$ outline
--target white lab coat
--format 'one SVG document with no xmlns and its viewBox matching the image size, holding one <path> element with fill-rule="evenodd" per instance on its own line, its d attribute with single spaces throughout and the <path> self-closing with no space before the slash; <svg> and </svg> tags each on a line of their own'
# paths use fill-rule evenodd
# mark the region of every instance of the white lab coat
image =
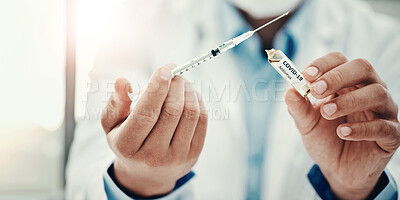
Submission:
<svg viewBox="0 0 400 200">
<path fill-rule="evenodd" d="M 126 77 L 132 80 L 138 80 L 141 87 L 150 76 L 152 70 L 167 62 L 181 63 L 230 38 L 219 38 L 220 31 L 214 22 L 217 17 L 217 1 L 205 0 L 201 1 L 188 1 L 190 15 L 181 9 L 172 10 L 166 5 L 152 9 L 156 17 L 146 12 L 147 16 L 143 17 L 145 8 L 137 5 L 147 1 L 126 1 L 120 15 L 126 20 L 121 20 L 117 27 L 107 27 L 113 37 L 106 37 L 104 46 L 100 48 L 95 65 L 90 74 L 94 82 L 92 90 L 88 95 L 87 118 L 78 122 L 74 140 L 70 154 L 67 173 L 67 199 L 106 199 L 103 180 L 103 174 L 115 157 L 107 145 L 104 133 L 99 122 L 99 112 L 108 98 L 108 93 L 113 91 L 112 83 L 119 77 Z M 235 93 L 241 82 L 231 53 L 227 53 L 184 75 L 195 83 L 196 88 L 201 92 L 209 112 L 209 125 L 204 149 L 194 169 L 196 176 L 173 195 L 201 199 L 243 199 L 245 195 L 245 173 L 247 161 L 247 143 L 245 123 L 241 98 L 237 98 Z M 360 1 L 332 0 L 311 0 L 312 12 L 308 13 L 307 24 L 308 30 L 298 35 L 298 49 L 294 62 L 302 69 L 313 60 L 332 51 L 340 51 L 350 59 L 362 57 L 369 60 L 389 87 L 391 93 L 396 102 L 400 104 L 400 65 L 400 37 L 397 24 L 387 17 L 373 13 L 370 8 Z M 262 195 L 264 199 L 313 199 L 318 198 L 306 176 L 313 163 L 305 151 L 297 129 L 287 111 L 283 98 L 284 92 L 276 92 L 276 96 L 271 98 L 275 107 L 266 145 L 265 166 Z M 396 154 L 389 164 L 387 170 L 400 184 L 400 157 Z M 211 84 L 217 92 L 222 92 L 221 100 L 212 100 L 213 93 L 207 90 Z"/>
</svg>

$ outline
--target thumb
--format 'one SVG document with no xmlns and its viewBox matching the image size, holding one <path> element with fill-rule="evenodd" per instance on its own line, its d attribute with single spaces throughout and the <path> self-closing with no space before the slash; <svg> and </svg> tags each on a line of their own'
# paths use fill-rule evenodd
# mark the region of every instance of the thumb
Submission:
<svg viewBox="0 0 400 200">
<path fill-rule="evenodd" d="M 318 122 L 320 115 L 319 109 L 316 109 L 308 99 L 309 98 L 303 98 L 293 87 L 286 92 L 285 97 L 285 101 L 288 107 L 288 111 L 294 120 L 299 130 L 302 134 L 306 134 L 312 130 Z"/>
<path fill-rule="evenodd" d="M 101 116 L 101 123 L 105 132 L 108 133 L 119 124 L 125 120 L 129 116 L 130 112 L 131 99 L 129 97 L 128 93 L 132 93 L 132 88 L 128 80 L 124 78 L 120 78 L 116 80 L 114 85 L 115 91 L 110 97 L 106 105 L 103 109 Z"/>
</svg>

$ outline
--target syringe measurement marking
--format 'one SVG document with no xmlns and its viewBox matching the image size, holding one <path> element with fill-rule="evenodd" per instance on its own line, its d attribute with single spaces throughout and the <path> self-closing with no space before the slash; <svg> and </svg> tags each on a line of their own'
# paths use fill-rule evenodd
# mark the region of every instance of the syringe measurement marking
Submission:
<svg viewBox="0 0 400 200">
<path fill-rule="evenodd" d="M 189 66 L 183 69 L 179 72 L 180 75 L 184 73 L 185 71 L 189 71 L 189 70 L 194 68 L 194 67 L 198 66 L 207 61 L 213 58 L 214 56 L 215 58 L 214 54 L 217 55 L 218 55 L 219 49 L 216 50 L 212 50 L 211 54 L 213 55 L 208 56 L 204 55 L 203 54 L 203 58 L 205 56 L 206 56 L 205 58 L 201 59 L 202 57 L 199 58 L 200 59 L 193 59 L 188 63 L 190 63 Z M 198 61 L 196 63 L 196 60 L 200 60 Z"/>
</svg>

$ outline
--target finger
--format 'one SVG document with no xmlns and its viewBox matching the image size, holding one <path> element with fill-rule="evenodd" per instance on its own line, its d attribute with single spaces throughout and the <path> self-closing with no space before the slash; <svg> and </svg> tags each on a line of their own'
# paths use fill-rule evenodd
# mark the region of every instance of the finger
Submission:
<svg viewBox="0 0 400 200">
<path fill-rule="evenodd" d="M 171 150 L 175 156 L 180 156 L 178 155 L 185 156 L 189 152 L 191 141 L 197 125 L 200 114 L 200 107 L 196 92 L 193 87 L 192 84 L 186 81 L 185 86 L 185 96 L 184 109 L 180 120 L 171 142 Z"/>
<path fill-rule="evenodd" d="M 107 104 L 103 109 L 101 116 L 101 120 L 102 126 L 105 132 L 108 133 L 118 124 L 122 123 L 126 118 L 129 114 L 130 109 L 131 101 L 127 93 L 132 93 L 132 88 L 128 80 L 124 78 L 118 78 L 114 86 L 116 93 L 112 93 Z"/>
<path fill-rule="evenodd" d="M 302 134 L 306 134 L 311 131 L 318 121 L 319 116 L 319 112 L 317 112 L 314 108 L 312 104 L 308 99 L 304 98 L 303 98 L 293 87 L 286 92 L 285 97 L 285 101 L 288 107 L 288 110 L 290 114 L 294 120 L 299 130 Z"/>
<path fill-rule="evenodd" d="M 393 119 L 397 117 L 397 109 L 396 105 L 385 87 L 379 84 L 372 84 L 355 90 L 339 96 L 331 100 L 324 103 L 321 107 L 321 113 L 323 117 L 329 120 L 335 119 L 344 116 L 351 114 L 351 113 L 369 110 L 372 110 L 376 112 L 389 119 Z"/>
<path fill-rule="evenodd" d="M 347 59 L 342 53 L 338 52 L 333 52 L 324 56 L 313 61 L 302 73 L 307 80 L 311 82 L 312 82 L 317 79 L 328 71 L 347 62 Z"/>
<path fill-rule="evenodd" d="M 350 62 L 346 63 L 331 70 L 322 75 L 320 78 L 311 85 L 311 92 L 314 97 L 319 98 L 323 98 L 335 93 L 344 88 L 357 85 L 362 83 L 366 84 L 371 83 L 378 83 L 385 86 L 385 84 L 380 79 L 370 63 L 363 59 L 357 59 Z"/>
<path fill-rule="evenodd" d="M 169 89 L 170 80 L 172 76 L 170 70 L 171 67 L 167 66 L 163 66 L 155 71 L 149 81 L 148 86 L 131 113 L 125 122 L 121 124 L 119 134 L 116 142 L 118 146 L 122 150 L 128 149 L 129 152 L 124 152 L 128 155 L 132 153 L 137 151 L 154 126 L 159 117 L 161 110 L 161 108 L 167 96 Z M 130 148 L 123 148 L 128 147 Z"/>
<path fill-rule="evenodd" d="M 381 148 L 388 152 L 392 152 L 396 150 L 400 142 L 400 138 L 399 133 L 400 131 L 398 122 L 389 121 L 389 120 L 378 119 L 378 120 L 362 122 L 342 124 L 337 128 L 337 132 L 338 136 L 344 140 L 355 141 L 377 141 Z"/>
<path fill-rule="evenodd" d="M 208 120 L 207 111 L 203 102 L 201 96 L 197 91 L 196 94 L 200 108 L 200 113 L 199 117 L 194 134 L 193 135 L 190 146 L 189 158 L 197 158 L 199 155 L 203 147 L 206 135 Z"/>
<path fill-rule="evenodd" d="M 184 92 L 185 94 L 184 85 L 185 81 L 182 77 L 178 76 L 172 80 L 169 92 L 165 101 L 159 118 L 153 129 L 151 131 L 142 147 L 144 151 L 149 150 L 156 150 L 165 151 L 169 147 L 171 139 L 175 131 L 182 114 L 184 106 Z"/>
</svg>

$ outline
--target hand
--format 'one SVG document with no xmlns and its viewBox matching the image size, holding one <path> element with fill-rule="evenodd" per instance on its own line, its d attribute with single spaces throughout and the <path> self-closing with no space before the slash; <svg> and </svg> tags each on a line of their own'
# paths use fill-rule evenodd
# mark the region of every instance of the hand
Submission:
<svg viewBox="0 0 400 200">
<path fill-rule="evenodd" d="M 174 188 L 176 181 L 188 173 L 197 160 L 204 144 L 207 125 L 207 114 L 200 96 L 189 82 L 179 76 L 171 80 L 171 70 L 173 66 L 169 65 L 160 68 L 154 72 L 144 93 L 133 110 L 130 110 L 131 101 L 127 92 L 133 92 L 129 83 L 126 79 L 118 79 L 115 84 L 116 93 L 112 95 L 107 106 L 103 110 L 101 120 L 102 125 L 107 137 L 108 144 L 117 157 L 114 163 L 114 173 L 118 183 L 124 187 L 123 189 L 140 196 L 146 197 L 162 195 L 168 193 Z"/>
<path fill-rule="evenodd" d="M 391 97 L 384 82 L 379 77 L 369 62 L 363 59 L 357 59 L 349 62 L 341 53 L 331 53 L 314 61 L 303 73 L 304 77 L 312 84 L 311 94 L 322 101 L 312 104 L 306 99 L 301 97 L 293 88 L 288 91 L 285 98 L 289 112 L 293 118 L 301 134 L 304 145 L 309 155 L 319 166 L 335 195 L 341 199 L 364 199 L 371 193 L 388 162 L 400 144 L 400 126 L 397 118 L 398 112 L 397 106 Z"/>
</svg>

